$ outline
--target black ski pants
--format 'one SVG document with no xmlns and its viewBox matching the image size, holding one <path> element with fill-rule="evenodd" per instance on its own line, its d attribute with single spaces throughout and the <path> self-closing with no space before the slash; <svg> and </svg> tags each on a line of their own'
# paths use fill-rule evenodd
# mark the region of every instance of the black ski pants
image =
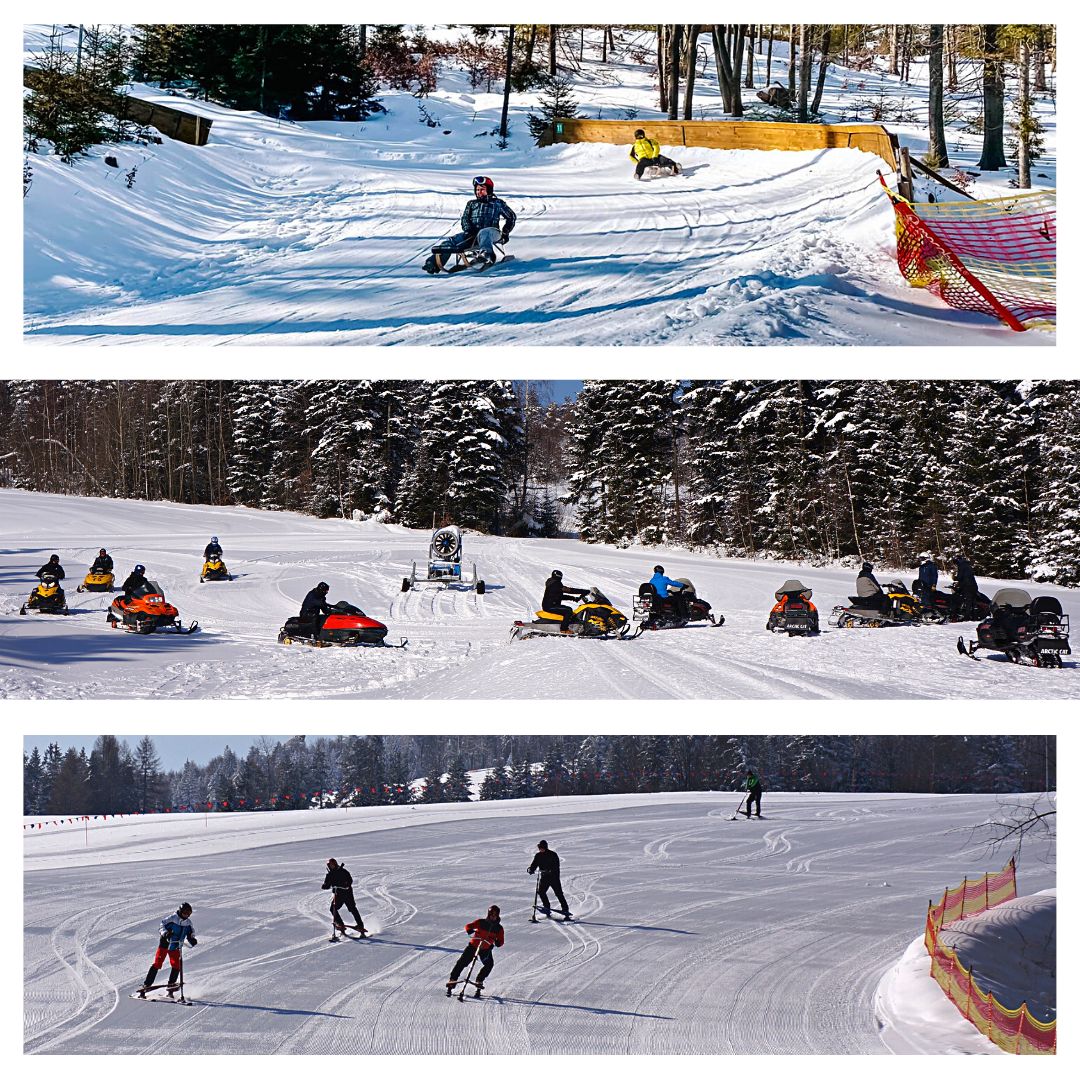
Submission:
<svg viewBox="0 0 1080 1080">
<path fill-rule="evenodd" d="M 490 973 L 494 965 L 492 948 L 479 947 L 479 959 L 481 967 L 480 973 L 474 981 L 477 986 L 482 985 Z M 456 982 L 459 976 L 472 961 L 477 952 L 477 946 L 470 943 L 463 951 L 452 970 L 449 981 Z"/>
<path fill-rule="evenodd" d="M 565 604 L 563 604 L 542 609 L 553 614 L 561 615 L 562 619 L 561 629 L 565 630 L 569 628 L 574 613 L 574 609 Z"/>
<path fill-rule="evenodd" d="M 539 895 L 544 912 L 550 910 L 550 904 L 547 893 L 550 888 L 560 903 L 563 913 L 568 911 L 568 905 L 561 887 L 560 874 L 541 874 L 539 882 Z"/>
<path fill-rule="evenodd" d="M 336 926 L 344 925 L 340 913 L 340 908 L 345 908 L 353 915 L 356 925 L 363 930 L 364 925 L 362 918 L 357 909 L 352 888 L 336 888 L 331 902 L 330 910 L 333 921 Z"/>
<path fill-rule="evenodd" d="M 676 163 L 672 160 L 663 155 L 659 155 L 655 158 L 646 158 L 638 159 L 635 172 L 636 176 L 640 178 L 647 167 L 674 167 Z"/>
<path fill-rule="evenodd" d="M 748 793 L 744 812 L 747 817 L 751 817 L 751 807 L 756 805 L 756 816 L 761 817 L 761 789 L 759 788 Z"/>
</svg>

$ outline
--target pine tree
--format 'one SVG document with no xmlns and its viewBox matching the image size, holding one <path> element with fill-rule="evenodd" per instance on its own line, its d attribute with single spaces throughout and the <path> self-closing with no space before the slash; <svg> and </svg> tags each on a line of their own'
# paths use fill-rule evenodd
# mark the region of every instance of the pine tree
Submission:
<svg viewBox="0 0 1080 1080">
<path fill-rule="evenodd" d="M 547 74 L 540 79 L 539 114 L 528 113 L 527 121 L 530 133 L 539 145 L 542 136 L 551 128 L 554 119 L 570 119 L 578 116 L 578 104 L 573 95 L 573 84 L 569 79 L 559 75 Z"/>
<path fill-rule="evenodd" d="M 232 423 L 233 440 L 228 462 L 227 484 L 230 495 L 239 504 L 255 507 L 263 506 L 275 454 L 270 435 L 274 414 L 273 384 L 263 380 L 240 380 L 234 385 Z"/>
<path fill-rule="evenodd" d="M 451 762 L 443 784 L 443 800 L 450 802 L 467 802 L 471 800 L 471 782 L 460 754 L 454 757 Z"/>
</svg>

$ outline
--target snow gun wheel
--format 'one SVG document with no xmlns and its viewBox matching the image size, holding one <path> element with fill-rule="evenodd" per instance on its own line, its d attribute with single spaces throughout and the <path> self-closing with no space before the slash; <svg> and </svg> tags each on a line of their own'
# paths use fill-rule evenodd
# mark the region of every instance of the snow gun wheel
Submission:
<svg viewBox="0 0 1080 1080">
<path fill-rule="evenodd" d="M 411 587 L 411 579 L 407 577 L 402 579 L 401 592 L 408 592 Z"/>
<path fill-rule="evenodd" d="M 477 595 L 484 595 L 486 590 L 486 586 L 484 581 L 480 579 L 476 584 L 475 590 Z"/>
</svg>

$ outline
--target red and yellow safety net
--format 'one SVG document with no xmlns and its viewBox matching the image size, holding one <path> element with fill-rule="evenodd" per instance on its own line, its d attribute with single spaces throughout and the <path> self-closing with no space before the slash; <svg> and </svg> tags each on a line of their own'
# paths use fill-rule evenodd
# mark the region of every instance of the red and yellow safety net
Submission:
<svg viewBox="0 0 1080 1080">
<path fill-rule="evenodd" d="M 1056 190 L 994 199 L 950 202 L 912 203 L 891 190 L 878 174 L 896 215 L 897 261 L 902 274 L 914 286 L 928 289 L 952 307 L 990 314 L 1019 332 L 1034 327 L 1053 328 L 1056 324 Z"/>
<path fill-rule="evenodd" d="M 1056 1054 L 1056 1021 L 1042 1022 L 1030 1015 L 1025 1002 L 1015 1009 L 1007 1008 L 998 1002 L 992 993 L 983 990 L 976 981 L 972 970 L 965 968 L 954 950 L 939 941 L 939 932 L 944 926 L 980 913 L 1016 897 L 1015 863 L 1012 859 L 1002 870 L 976 879 L 967 879 L 959 886 L 947 889 L 939 903 L 929 903 L 924 939 L 931 961 L 931 973 L 962 1014 L 993 1042 L 1008 1053 L 1023 1054 Z"/>
</svg>

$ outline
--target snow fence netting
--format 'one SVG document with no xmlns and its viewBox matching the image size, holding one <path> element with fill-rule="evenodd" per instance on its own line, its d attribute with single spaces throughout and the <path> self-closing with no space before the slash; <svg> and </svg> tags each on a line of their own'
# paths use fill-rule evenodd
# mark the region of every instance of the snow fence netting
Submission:
<svg viewBox="0 0 1080 1080">
<path fill-rule="evenodd" d="M 964 967 L 954 950 L 939 941 L 939 932 L 944 926 L 981 913 L 1017 896 L 1014 859 L 1000 871 L 986 874 L 976 879 L 965 879 L 959 887 L 947 888 L 939 903 L 929 903 L 924 938 L 925 946 L 931 958 L 931 974 L 963 1015 L 994 1043 L 1006 1052 L 1018 1054 L 1056 1054 L 1056 1020 L 1044 1024 L 1030 1015 L 1025 1002 L 1018 1009 L 1009 1009 L 999 1003 L 991 992 L 982 991 L 975 979 L 973 971 Z"/>
<path fill-rule="evenodd" d="M 985 200 L 950 202 L 912 203 L 890 190 L 881 179 L 896 214 L 897 260 L 901 272 L 912 285 L 928 289 L 952 307 L 989 313 L 1017 332 L 1034 327 L 1056 327 L 1056 190 Z"/>
</svg>

